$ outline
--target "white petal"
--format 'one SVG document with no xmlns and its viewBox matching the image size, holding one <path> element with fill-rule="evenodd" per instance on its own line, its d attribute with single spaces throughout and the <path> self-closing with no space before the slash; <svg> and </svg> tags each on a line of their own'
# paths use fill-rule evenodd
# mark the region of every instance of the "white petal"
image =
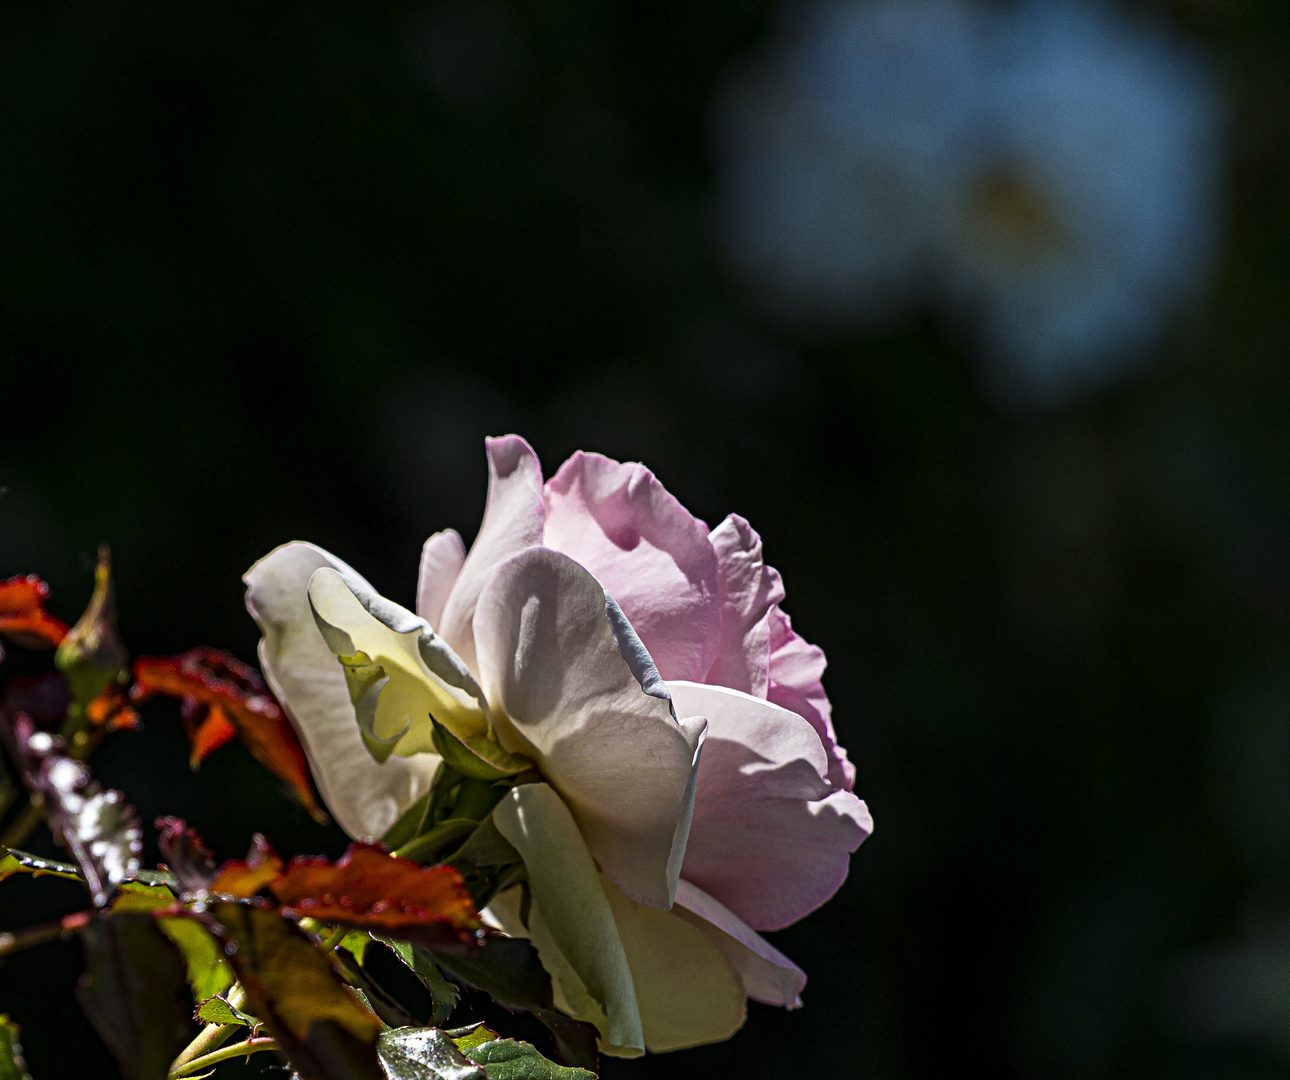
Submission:
<svg viewBox="0 0 1290 1080">
<path fill-rule="evenodd" d="M 526 548 L 542 543 L 544 522 L 543 483 L 540 465 L 534 452 L 522 438 L 512 435 L 485 440 L 490 475 L 486 508 L 479 532 L 448 598 L 438 626 L 439 632 L 468 666 L 477 671 L 473 623 L 478 598 L 498 565 Z"/>
<path fill-rule="evenodd" d="M 449 595 L 460 574 L 466 555 L 461 537 L 455 530 L 449 529 L 434 534 L 423 544 L 418 581 L 416 613 L 432 627 L 438 627 Z"/>
<path fill-rule="evenodd" d="M 720 951 L 739 976 L 747 996 L 763 1003 L 791 1008 L 801 1005 L 800 993 L 806 982 L 805 972 L 713 898 L 683 879 L 678 885 L 673 913 L 698 928 Z"/>
<path fill-rule="evenodd" d="M 597 1024 L 606 1052 L 635 1057 L 645 1046 L 632 978 L 610 905 L 592 858 L 565 803 L 548 784 L 528 784 L 513 788 L 492 813 L 495 826 L 524 859 L 533 901 L 529 928 L 543 961 L 561 993 L 559 1004 L 577 1017 Z M 505 923 L 505 904 L 494 905 Z M 588 1008 L 588 999 L 598 1007 Z"/>
<path fill-rule="evenodd" d="M 378 837 L 429 788 L 438 759 L 429 755 L 413 759 L 393 758 L 383 765 L 376 764 L 363 745 L 342 669 L 317 628 L 309 606 L 307 591 L 310 575 L 323 566 L 357 576 L 345 563 L 311 544 L 296 541 L 276 549 L 253 566 L 243 577 L 248 589 L 245 603 L 263 633 L 259 651 L 264 676 L 299 734 L 323 800 L 341 827 L 353 838 Z"/>
<path fill-rule="evenodd" d="M 670 907 L 684 852 L 694 794 L 693 781 L 706 722 L 699 716 L 677 723 L 665 688 L 641 644 L 593 576 L 562 553 L 534 547 L 502 565 L 480 598 L 475 623 L 481 677 L 500 741 L 507 750 L 528 754 L 569 806 L 587 845 L 604 870 L 632 899 L 664 909 Z"/>
</svg>

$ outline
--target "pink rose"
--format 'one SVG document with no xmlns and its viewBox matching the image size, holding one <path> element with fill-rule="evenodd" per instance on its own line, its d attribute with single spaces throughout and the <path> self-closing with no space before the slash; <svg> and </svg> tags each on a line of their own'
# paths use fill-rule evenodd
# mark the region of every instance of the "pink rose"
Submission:
<svg viewBox="0 0 1290 1080">
<path fill-rule="evenodd" d="M 519 920 L 517 889 L 494 898 L 489 911 L 505 932 L 533 938 L 566 1012 L 598 1025 L 605 1051 L 627 1055 L 724 1039 L 742 1024 L 745 997 L 787 1006 L 797 1005 L 805 974 L 755 932 L 791 924 L 832 896 L 846 876 L 850 855 L 873 828 L 866 806 L 851 791 L 855 772 L 835 737 L 821 679 L 824 655 L 792 632 L 779 575 L 762 562 L 760 538 L 733 514 L 713 530 L 687 512 L 643 466 L 577 453 L 545 485 L 536 455 L 521 438 L 487 440 L 490 480 L 485 518 L 469 554 L 454 530 L 434 534 L 423 547 L 415 615 L 380 596 L 348 566 L 312 545 L 288 543 L 247 572 L 248 606 L 264 632 L 260 654 L 266 675 L 300 732 L 323 798 L 351 836 L 379 835 L 428 788 L 438 764 L 428 714 L 458 737 L 533 764 L 545 782 L 513 786 L 492 812 L 493 822 L 525 860 L 533 903 L 527 927 Z"/>
</svg>

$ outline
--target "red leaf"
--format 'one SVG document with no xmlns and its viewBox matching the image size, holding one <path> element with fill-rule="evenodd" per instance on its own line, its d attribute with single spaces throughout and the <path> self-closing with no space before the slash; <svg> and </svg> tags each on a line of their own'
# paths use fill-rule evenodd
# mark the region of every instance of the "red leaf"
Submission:
<svg viewBox="0 0 1290 1080">
<path fill-rule="evenodd" d="M 296 858 L 267 887 L 290 917 L 308 916 L 326 923 L 372 930 L 437 949 L 461 949 L 475 946 L 483 926 L 459 871 L 449 866 L 423 867 L 413 861 L 389 855 L 381 844 L 353 843 L 339 861 L 334 864 L 320 858 Z"/>
<path fill-rule="evenodd" d="M 189 733 L 190 745 L 190 767 L 196 769 L 207 756 L 235 737 L 237 730 L 219 705 L 212 705 L 208 709 L 204 718 L 193 725 L 193 730 Z"/>
<path fill-rule="evenodd" d="M 212 716 L 221 716 L 251 753 L 267 769 L 288 784 L 301 803 L 318 822 L 325 823 L 326 817 L 314 794 L 306 758 L 295 730 L 255 669 L 216 649 L 199 648 L 171 657 L 140 657 L 135 663 L 131 699 L 139 703 L 159 693 L 183 700 L 189 729 L 191 761 L 194 765 L 228 739 L 218 719 L 208 728 Z"/>
<path fill-rule="evenodd" d="M 247 1010 L 265 1022 L 277 1041 L 277 1051 L 303 1080 L 379 1080 L 383 1076 L 375 1046 L 382 1025 L 376 1016 L 364 1008 L 341 980 L 333 958 L 324 954 L 295 926 L 272 909 L 219 902 L 210 908 L 215 920 L 206 924 L 222 942 L 247 996 Z"/>
<path fill-rule="evenodd" d="M 225 862 L 208 888 L 212 893 L 246 899 L 255 896 L 271 881 L 277 877 L 283 865 L 283 861 L 261 835 L 257 833 L 253 838 L 251 851 L 247 859 Z"/>
<path fill-rule="evenodd" d="M 212 853 L 206 848 L 196 830 L 187 826 L 185 820 L 172 816 L 156 818 L 154 826 L 158 831 L 158 845 L 163 858 L 185 893 L 194 893 L 206 890 L 216 875 L 216 869 Z"/>
<path fill-rule="evenodd" d="M 0 583 L 0 633 L 20 645 L 32 648 L 52 648 L 60 644 L 68 631 L 68 625 L 44 611 L 44 603 L 49 594 L 49 586 L 35 575 L 18 575 Z"/>
<path fill-rule="evenodd" d="M 381 844 L 354 843 L 337 863 L 318 857 L 296 857 L 285 869 L 272 850 L 252 860 L 226 863 L 210 886 L 211 892 L 245 899 L 266 891 L 290 918 L 310 917 L 325 923 L 372 931 L 439 950 L 466 951 L 477 945 L 483 926 L 460 872 L 449 866 L 424 867 L 410 860 L 391 856 Z"/>
<path fill-rule="evenodd" d="M 121 688 L 113 684 L 104 689 L 102 693 L 87 705 L 86 714 L 91 724 L 97 727 L 104 727 L 109 731 L 141 729 L 142 724 L 137 713 L 129 704 Z"/>
</svg>

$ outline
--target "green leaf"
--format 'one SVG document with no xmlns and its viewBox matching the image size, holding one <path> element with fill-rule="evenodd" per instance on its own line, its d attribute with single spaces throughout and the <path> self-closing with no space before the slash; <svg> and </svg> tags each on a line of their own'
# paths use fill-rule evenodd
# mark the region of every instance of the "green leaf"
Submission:
<svg viewBox="0 0 1290 1080">
<path fill-rule="evenodd" d="M 476 867 L 498 867 L 521 863 L 522 859 L 512 844 L 504 838 L 495 825 L 490 814 L 479 826 L 455 854 L 452 859 L 453 864 L 467 863 Z"/>
<path fill-rule="evenodd" d="M 490 1080 L 484 1068 L 474 1063 L 463 1054 L 449 1034 L 437 1028 L 397 1028 L 383 1032 L 377 1040 L 377 1049 L 385 1075 L 390 1080 Z"/>
<path fill-rule="evenodd" d="M 378 736 L 375 729 L 377 710 L 381 693 L 391 680 L 383 667 L 372 662 L 364 652 L 338 654 L 364 743 L 374 760 L 382 764 L 386 761 L 399 741 L 407 732 L 408 726 L 388 739 Z"/>
<path fill-rule="evenodd" d="M 536 950 L 528 939 L 493 937 L 485 940 L 482 946 L 471 956 L 456 956 L 435 952 L 433 958 L 440 968 L 457 981 L 489 994 L 498 1004 L 510 1010 L 531 1012 L 554 1008 L 551 978 L 541 964 Z"/>
<path fill-rule="evenodd" d="M 428 789 L 425 794 L 406 810 L 382 837 L 382 841 L 392 850 L 398 849 L 421 832 L 426 818 L 432 790 Z"/>
<path fill-rule="evenodd" d="M 429 950 L 389 938 L 379 937 L 395 954 L 420 980 L 432 996 L 432 1020 L 437 1026 L 445 1023 L 458 1003 L 460 996 L 458 989 L 444 978 Z"/>
<path fill-rule="evenodd" d="M 171 1061 L 186 1044 L 189 1020 L 184 963 L 178 951 L 148 916 L 116 915 L 91 919 L 81 931 L 87 970 L 76 991 L 89 1020 L 116 1057 L 126 1080 L 164 1080 Z"/>
<path fill-rule="evenodd" d="M 445 763 L 441 761 L 434 775 L 429 793 L 430 799 L 426 817 L 419 831 L 423 831 L 437 822 L 452 816 L 451 809 L 453 796 L 464 777 Z"/>
<path fill-rule="evenodd" d="M 533 761 L 524 755 L 508 753 L 495 741 L 486 735 L 458 736 L 431 716 L 434 746 L 446 763 L 464 776 L 480 780 L 493 781 L 512 776 L 533 767 Z"/>
<path fill-rule="evenodd" d="M 451 817 L 466 819 L 479 823 L 487 818 L 494 808 L 512 786 L 509 781 L 498 781 L 482 780 L 468 777 L 463 779 L 455 795 Z"/>
<path fill-rule="evenodd" d="M 477 908 L 483 909 L 496 894 L 526 878 L 527 872 L 517 850 L 498 832 L 490 814 L 447 861 L 461 872 Z"/>
<path fill-rule="evenodd" d="M 462 1037 L 436 1028 L 397 1028 L 382 1033 L 376 1045 L 388 1080 L 595 1080 L 595 1074 L 582 1069 L 562 1067 L 546 1059 L 532 1045 L 514 1040 L 496 1038 L 495 1034 L 481 1025 Z"/>
<path fill-rule="evenodd" d="M 141 882 L 151 885 L 164 885 L 173 890 L 178 887 L 178 882 L 174 874 L 167 871 L 141 869 L 136 871 L 127 879 Z"/>
<path fill-rule="evenodd" d="M 434 953 L 433 958 L 443 971 L 457 981 L 486 993 L 498 1004 L 511 1011 L 530 1012 L 549 1029 L 555 1041 L 557 1052 L 563 1061 L 596 1070 L 598 1062 L 597 1032 L 594 1026 L 562 1015 L 555 1010 L 551 980 L 531 942 L 526 939 L 495 937 L 486 940 L 478 951 L 469 957 Z"/>
<path fill-rule="evenodd" d="M 0 1014 L 0 1080 L 31 1080 L 22 1056 L 22 1048 L 19 1040 L 20 1029 L 6 1014 Z"/>
<path fill-rule="evenodd" d="M 367 949 L 373 939 L 368 930 L 349 930 L 337 944 L 337 947 L 345 949 L 360 966 L 363 964 Z M 296 923 L 309 934 L 317 935 L 325 939 L 330 938 L 338 926 L 307 917 L 295 918 Z"/>
<path fill-rule="evenodd" d="M 531 1044 L 509 1039 L 499 1039 L 485 1042 L 477 1046 L 462 1050 L 463 1056 L 476 1063 L 484 1066 L 489 1080 L 595 1080 L 595 1074 L 583 1069 L 557 1065 L 544 1057 Z"/>
<path fill-rule="evenodd" d="M 459 1049 L 465 1051 L 501 1037 L 481 1021 L 468 1027 L 448 1032 Z"/>
<path fill-rule="evenodd" d="M 395 853 L 402 857 L 424 863 L 433 863 L 439 861 L 441 855 L 457 846 L 477 828 L 479 822 L 472 820 L 453 818 L 444 821 L 400 847 Z"/>
<path fill-rule="evenodd" d="M 187 978 L 195 999 L 199 1002 L 227 991 L 234 981 L 234 976 L 218 942 L 204 926 L 186 917 L 158 918 L 157 923 L 164 934 L 178 947 L 186 962 Z M 172 906 L 177 902 L 173 892 L 165 885 L 148 885 L 132 880 L 123 884 L 111 907 L 113 914 L 149 914 Z"/>
<path fill-rule="evenodd" d="M 256 1035 L 262 1022 L 234 1006 L 223 996 L 212 996 L 200 1002 L 194 1014 L 194 1018 L 204 1023 L 224 1025 L 241 1025 L 250 1028 L 252 1036 Z"/>
<path fill-rule="evenodd" d="M 46 876 L 54 876 L 77 881 L 84 881 L 77 867 L 70 864 L 45 859 L 14 849 L 6 849 L 6 854 L 0 858 L 0 882 L 18 873 L 28 873 L 35 877 Z"/>
<path fill-rule="evenodd" d="M 365 931 L 349 931 L 339 943 L 339 947 L 346 949 L 353 956 L 361 967 L 363 963 L 366 951 L 372 940 L 370 934 Z"/>
<path fill-rule="evenodd" d="M 54 876 L 83 882 L 84 878 L 79 869 L 74 865 L 44 858 L 16 849 L 0 849 L 7 853 L 0 858 L 0 882 L 17 873 L 30 873 L 33 877 Z M 173 875 L 164 871 L 140 869 L 130 874 L 126 880 L 142 882 L 151 885 L 164 885 L 173 889 L 177 883 Z"/>
</svg>

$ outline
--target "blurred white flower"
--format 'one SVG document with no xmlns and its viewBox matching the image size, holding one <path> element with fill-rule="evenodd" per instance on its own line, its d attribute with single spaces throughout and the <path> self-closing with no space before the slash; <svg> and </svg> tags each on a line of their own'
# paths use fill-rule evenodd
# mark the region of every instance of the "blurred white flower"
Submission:
<svg viewBox="0 0 1290 1080">
<path fill-rule="evenodd" d="M 992 391 L 1013 402 L 1054 403 L 1112 381 L 1138 365 L 1178 307 L 1198 297 L 1213 264 L 1219 231 L 1221 101 L 1208 67 L 1166 35 L 1100 5 L 1036 0 L 1001 9 L 958 0 L 833 0 L 802 9 L 775 42 L 733 76 L 718 103 L 716 118 L 722 236 L 734 268 L 776 316 L 798 325 L 836 330 L 874 326 L 928 299 L 971 322 L 979 332 Z"/>
<path fill-rule="evenodd" d="M 799 18 L 767 52 L 749 61 L 732 79 L 718 104 L 716 130 L 722 179 L 721 224 L 732 262 L 782 318 L 840 328 L 889 316 L 934 268 L 941 227 L 932 218 L 951 201 L 954 175 L 969 152 L 981 93 L 980 21 L 971 7 L 948 0 L 914 2 L 824 3 L 797 12 Z"/>
</svg>

